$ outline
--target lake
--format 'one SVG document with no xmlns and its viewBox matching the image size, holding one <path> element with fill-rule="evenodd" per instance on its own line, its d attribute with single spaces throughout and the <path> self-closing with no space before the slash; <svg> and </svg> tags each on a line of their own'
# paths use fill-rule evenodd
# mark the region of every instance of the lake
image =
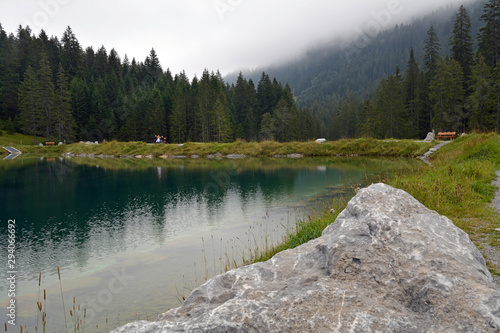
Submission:
<svg viewBox="0 0 500 333">
<path fill-rule="evenodd" d="M 0 221 L 5 231 L 0 234 L 1 254 L 7 268 L 8 246 L 8 222 L 15 220 L 16 243 L 15 262 L 16 323 L 26 325 L 29 332 L 35 332 L 38 299 L 47 315 L 47 332 L 62 332 L 66 321 L 71 330 L 81 320 L 80 332 L 103 332 L 137 319 L 153 319 L 160 313 L 177 306 L 195 288 L 211 277 L 241 264 L 243 258 L 250 258 L 255 250 L 276 244 L 306 214 L 331 207 L 334 200 L 352 194 L 354 188 L 382 178 L 384 173 L 417 166 L 422 162 L 406 159 L 329 158 L 216 160 L 200 159 L 167 160 L 27 158 L 22 155 L 11 161 L 0 161 Z M 8 269 L 3 269 L 0 290 L 0 314 L 6 318 L 9 301 Z M 48 297 L 44 301 L 44 288 Z"/>
</svg>

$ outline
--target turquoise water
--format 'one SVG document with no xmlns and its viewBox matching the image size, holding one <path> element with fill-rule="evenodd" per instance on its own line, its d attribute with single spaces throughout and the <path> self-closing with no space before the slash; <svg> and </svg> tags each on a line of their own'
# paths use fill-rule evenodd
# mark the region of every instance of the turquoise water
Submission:
<svg viewBox="0 0 500 333">
<path fill-rule="evenodd" d="M 42 308 L 47 314 L 48 332 L 64 331 L 64 312 L 68 325 L 73 328 L 75 313 L 79 313 L 83 322 L 83 309 L 86 309 L 85 332 L 106 331 L 132 320 L 154 319 L 156 315 L 179 305 L 182 298 L 207 279 L 240 263 L 243 257 L 248 258 L 253 250 L 277 243 L 299 218 L 311 209 L 322 209 L 330 205 L 333 199 L 346 193 L 344 189 L 361 185 L 366 177 L 380 174 L 385 171 L 413 165 L 412 161 L 404 160 L 326 159 L 256 159 L 213 161 L 209 160 L 168 160 L 28 159 L 21 156 L 12 161 L 0 161 L 0 220 L 4 230 L 0 237 L 2 258 L 7 258 L 8 220 L 16 221 L 16 321 L 34 332 L 37 321 L 37 301 L 45 288 L 47 296 Z M 7 270 L 3 269 L 0 290 L 0 313 L 5 319 L 8 300 Z M 73 297 L 75 307 L 72 318 L 68 312 L 73 306 Z M 38 281 L 40 271 L 43 277 L 39 288 Z M 61 283 L 56 268 L 60 267 Z"/>
</svg>

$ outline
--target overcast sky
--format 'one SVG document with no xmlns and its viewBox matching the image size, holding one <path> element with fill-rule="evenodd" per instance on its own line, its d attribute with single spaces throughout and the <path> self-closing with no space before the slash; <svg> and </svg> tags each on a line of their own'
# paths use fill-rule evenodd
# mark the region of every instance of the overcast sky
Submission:
<svg viewBox="0 0 500 333">
<path fill-rule="evenodd" d="M 122 59 L 126 53 L 130 60 L 134 57 L 139 61 L 144 61 L 152 47 L 156 50 L 164 71 L 168 66 L 174 74 L 184 69 L 190 78 L 194 75 L 201 76 L 203 69 L 220 70 L 223 75 L 241 69 L 258 67 L 299 56 L 303 52 L 320 43 L 324 43 L 338 36 L 362 33 L 369 35 L 449 4 L 461 4 L 471 1 L 443 0 L 112 0 L 0 0 L 0 23 L 8 33 L 15 33 L 19 25 L 29 25 L 37 36 L 42 28 L 50 36 L 55 35 L 60 39 L 66 27 L 70 25 L 83 48 L 91 46 L 96 50 L 103 44 L 108 52 L 114 47 Z"/>
</svg>

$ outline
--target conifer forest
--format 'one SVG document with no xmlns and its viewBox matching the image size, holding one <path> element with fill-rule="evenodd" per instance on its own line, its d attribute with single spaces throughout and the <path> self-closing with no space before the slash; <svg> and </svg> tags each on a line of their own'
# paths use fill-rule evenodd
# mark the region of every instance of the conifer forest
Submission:
<svg viewBox="0 0 500 333">
<path fill-rule="evenodd" d="M 0 130 L 24 133 L 62 142 L 116 140 L 153 142 L 156 135 L 164 136 L 169 143 L 196 142 L 231 142 L 238 139 L 249 141 L 275 140 L 280 141 L 304 141 L 323 137 L 331 139 L 363 137 L 386 138 L 424 138 L 429 131 L 483 132 L 500 130 L 500 0 L 491 0 L 483 4 L 478 20 L 472 19 L 466 7 L 462 6 L 455 12 L 446 41 L 439 38 L 434 25 L 428 26 L 423 40 L 407 50 L 405 66 L 396 66 L 392 74 L 380 76 L 372 92 L 364 95 L 343 91 L 334 104 L 320 101 L 322 94 L 317 92 L 315 100 L 294 96 L 298 88 L 299 77 L 283 82 L 262 71 L 258 80 L 248 79 L 240 72 L 232 83 L 218 72 L 206 70 L 198 77 L 188 78 L 185 73 L 171 74 L 167 64 L 161 64 L 153 47 L 145 60 L 122 58 L 116 49 L 107 50 L 103 45 L 97 50 L 81 45 L 69 25 L 60 38 L 47 35 L 43 30 L 36 36 L 29 27 L 20 26 L 16 32 L 7 32 L 0 26 Z M 325 72 L 324 81 L 334 81 L 335 73 Z M 372 57 L 384 58 L 389 55 L 374 53 Z M 402 27 L 388 33 L 401 33 Z M 473 26 L 478 26 L 477 32 L 473 32 Z M 362 85 L 362 76 L 357 82 Z"/>
</svg>

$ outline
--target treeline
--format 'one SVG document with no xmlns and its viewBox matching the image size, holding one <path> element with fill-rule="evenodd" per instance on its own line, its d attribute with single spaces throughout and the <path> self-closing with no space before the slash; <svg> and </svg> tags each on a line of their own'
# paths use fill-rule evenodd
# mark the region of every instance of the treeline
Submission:
<svg viewBox="0 0 500 333">
<path fill-rule="evenodd" d="M 174 75 L 168 69 L 164 72 L 154 48 L 144 62 L 130 61 L 126 55 L 122 61 L 114 48 L 108 53 L 104 46 L 95 51 L 90 47 L 83 49 L 69 26 L 60 40 L 56 37 L 48 37 L 43 30 L 36 37 L 28 27 L 19 27 L 16 35 L 6 33 L 0 24 L 0 128 L 9 131 L 21 131 L 36 136 L 41 135 L 52 140 L 71 142 L 103 140 L 140 141 L 152 142 L 155 135 L 165 136 L 168 142 L 228 142 L 236 139 L 255 140 L 274 139 L 280 141 L 305 140 L 316 138 L 319 134 L 319 122 L 316 115 L 307 108 L 297 108 L 291 88 L 263 73 L 257 85 L 240 75 L 236 83 L 232 85 L 225 83 L 220 74 L 205 70 L 200 78 L 189 79 L 184 72 Z"/>
<path fill-rule="evenodd" d="M 423 50 L 423 64 L 420 66 L 411 48 L 406 69 L 402 74 L 397 67 L 395 74 L 383 79 L 377 87 L 374 98 L 359 102 L 354 98 L 346 97 L 335 111 L 332 118 L 330 129 L 330 138 L 366 136 L 380 138 L 424 138 L 429 131 L 447 131 L 466 132 L 475 130 L 484 131 L 500 131 L 500 0 L 491 0 L 485 5 L 481 19 L 483 25 L 477 36 L 477 49 L 471 31 L 471 20 L 465 7 L 461 6 L 455 18 L 449 41 L 450 52 L 444 57 L 439 56 L 442 46 L 432 25 L 428 31 Z"/>
</svg>

